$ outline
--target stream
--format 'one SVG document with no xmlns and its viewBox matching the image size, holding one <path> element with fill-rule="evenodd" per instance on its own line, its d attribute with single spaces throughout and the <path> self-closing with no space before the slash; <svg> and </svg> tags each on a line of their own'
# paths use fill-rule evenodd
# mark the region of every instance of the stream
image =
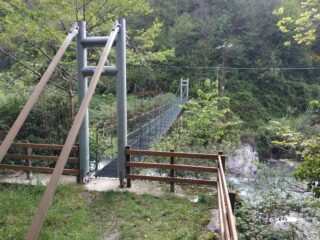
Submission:
<svg viewBox="0 0 320 240">
<path fill-rule="evenodd" d="M 267 163 L 263 164 L 259 162 L 258 154 L 255 148 L 250 144 L 242 144 L 236 151 L 234 155 L 227 160 L 228 178 L 229 184 L 239 192 L 241 198 L 247 202 L 252 206 L 258 209 L 262 206 L 272 206 L 272 212 L 267 220 L 270 223 L 269 226 L 275 229 L 282 230 L 294 229 L 301 239 L 312 240 L 320 240 L 320 222 L 318 221 L 320 213 L 309 207 L 306 203 L 313 198 L 313 194 L 307 191 L 306 183 L 295 180 L 292 174 L 299 163 L 292 160 L 282 159 L 269 159 Z"/>
</svg>

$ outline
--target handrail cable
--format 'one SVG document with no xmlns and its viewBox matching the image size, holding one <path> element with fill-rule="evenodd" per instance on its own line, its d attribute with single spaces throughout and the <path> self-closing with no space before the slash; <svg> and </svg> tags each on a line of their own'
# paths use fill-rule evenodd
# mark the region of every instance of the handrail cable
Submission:
<svg viewBox="0 0 320 240">
<path fill-rule="evenodd" d="M 119 25 L 120 24 L 116 23 L 112 30 L 99 61 L 98 65 L 90 82 L 90 84 L 81 104 L 65 143 L 59 157 L 56 165 L 41 201 L 38 209 L 34 217 L 25 240 L 36 240 L 39 234 L 54 194 L 57 188 L 58 182 L 66 164 L 67 160 L 77 136 L 81 125 L 85 115 L 90 102 L 93 95 L 99 79 L 102 73 L 104 66 L 112 47 L 114 41 L 119 31 Z"/>
<path fill-rule="evenodd" d="M 35 104 L 40 96 L 57 66 L 71 42 L 74 37 L 78 34 L 78 26 L 76 22 L 71 28 L 65 40 L 62 44 L 57 53 L 51 62 L 37 85 L 34 90 L 32 94 L 23 108 L 13 125 L 10 129 L 5 138 L 0 146 L 0 164 L 4 157 L 14 140 L 29 114 L 32 108 Z"/>
<path fill-rule="evenodd" d="M 284 70 L 320 70 L 320 67 L 237 67 L 229 66 L 231 67 L 225 66 L 181 66 L 177 65 L 161 64 L 153 64 L 154 66 L 165 67 L 180 69 L 224 69 L 229 70 L 227 69 L 234 70 L 273 70 L 277 71 Z"/>
</svg>

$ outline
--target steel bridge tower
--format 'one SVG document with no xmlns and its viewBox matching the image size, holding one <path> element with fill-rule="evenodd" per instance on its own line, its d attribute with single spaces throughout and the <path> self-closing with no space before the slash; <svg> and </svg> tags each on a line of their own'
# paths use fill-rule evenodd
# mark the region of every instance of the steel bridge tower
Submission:
<svg viewBox="0 0 320 240">
<path fill-rule="evenodd" d="M 126 83 L 127 79 L 126 74 L 126 20 L 122 18 L 118 24 L 119 28 L 119 32 L 115 41 L 116 47 L 116 66 L 105 66 L 102 73 L 104 75 L 116 75 L 117 120 L 117 137 L 118 141 L 117 145 L 118 149 L 118 174 L 121 186 L 125 185 L 123 182 L 125 174 L 125 147 L 127 143 L 127 88 Z M 78 87 L 78 100 L 80 105 L 88 89 L 88 77 L 92 76 L 97 66 L 88 66 L 87 49 L 90 48 L 104 47 L 108 40 L 108 37 L 88 37 L 86 30 L 86 21 L 79 21 L 79 33 L 77 36 L 77 53 Z M 79 132 L 80 162 L 80 182 L 86 182 L 89 176 L 90 166 L 89 131 L 89 115 L 88 108 Z"/>
</svg>

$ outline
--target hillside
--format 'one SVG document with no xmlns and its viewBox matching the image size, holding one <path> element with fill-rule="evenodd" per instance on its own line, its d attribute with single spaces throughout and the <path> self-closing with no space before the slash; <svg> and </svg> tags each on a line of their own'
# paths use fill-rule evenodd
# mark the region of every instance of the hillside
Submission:
<svg viewBox="0 0 320 240">
<path fill-rule="evenodd" d="M 14 122 L 69 32 L 71 44 L 50 78 L 48 84 L 31 110 L 14 141 L 23 144 L 41 144 L 39 149 L 13 147 L 0 158 L 0 180 L 9 176 L 16 165 L 20 166 L 14 173 L 22 173 L 28 167 L 36 167 L 40 171 L 50 172 L 55 166 L 73 124 L 80 129 L 81 135 L 71 134 L 74 140 L 64 157 L 68 167 L 77 173 L 78 181 L 83 183 L 88 179 L 97 177 L 99 171 L 113 162 L 112 176 L 119 176 L 121 184 L 140 173 L 166 180 L 173 186 L 172 178 L 183 178 L 186 184 L 190 179 L 208 182 L 216 187 L 195 188 L 182 184 L 185 196 L 167 194 L 167 185 L 159 185 L 166 190 L 161 196 L 143 195 L 119 191 L 109 191 L 105 193 L 88 192 L 81 186 L 59 186 L 40 239 L 108 239 L 109 234 L 116 239 L 215 239 L 216 235 L 207 231 L 206 227 L 212 208 L 229 207 L 228 202 L 220 206 L 219 189 L 225 188 L 236 194 L 235 207 L 231 214 L 235 214 L 238 239 L 298 239 L 317 240 L 320 233 L 320 137 L 320 0 L 216 0 L 186 0 L 182 1 L 162 0 L 114 0 L 76 1 L 0 0 L 0 144 L 4 141 Z M 23 239 L 29 223 L 44 190 L 42 186 L 0 183 L 0 205 L 4 206 L 0 212 L 0 239 Z M 88 128 L 81 126 L 87 110 L 77 115 L 82 103 L 81 90 L 88 88 L 84 80 L 97 85 L 92 88 L 93 97 L 89 99 Z M 105 42 L 106 61 L 102 62 L 100 70 L 93 70 L 89 78 L 85 78 L 83 71 L 97 65 L 103 51 L 94 44 Z M 127 154 L 128 146 L 152 152 L 165 151 L 167 158 L 154 154 L 144 156 Z M 130 173 L 130 156 L 134 161 L 158 167 L 151 170 L 135 169 Z M 86 37 L 80 39 L 76 22 L 86 22 Z M 181 153 L 199 153 L 197 160 L 172 156 Z M 226 169 L 227 186 L 221 186 L 221 172 Z M 94 43 L 93 36 L 109 36 Z M 85 59 L 83 69 L 79 60 L 81 51 Z M 189 200 L 195 194 L 200 201 L 196 204 Z M 189 171 L 191 163 L 199 172 Z M 84 140 L 89 152 L 80 146 Z M 231 221 L 227 209 L 223 216 Z M 84 172 L 84 154 L 88 170 Z M 169 164 L 181 164 L 173 170 Z M 227 159 L 226 168 L 219 161 Z M 202 156 L 212 154 L 210 161 Z M 98 77 L 91 77 L 101 70 Z M 79 124 L 73 123 L 77 116 Z M 227 233 L 222 238 L 229 239 Z"/>
</svg>

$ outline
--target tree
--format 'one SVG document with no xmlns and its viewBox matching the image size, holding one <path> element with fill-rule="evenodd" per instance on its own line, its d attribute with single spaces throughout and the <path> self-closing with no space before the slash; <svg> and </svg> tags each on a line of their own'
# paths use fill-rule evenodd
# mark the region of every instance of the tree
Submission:
<svg viewBox="0 0 320 240">
<path fill-rule="evenodd" d="M 281 7 L 274 12 L 275 15 L 282 16 L 282 18 L 277 24 L 280 30 L 285 33 L 290 32 L 294 40 L 299 44 L 311 45 L 315 43 L 319 36 L 320 12 L 320 0 L 308 0 L 304 1 L 301 1 L 301 12 L 293 14 L 289 12 L 287 12 L 285 8 Z M 284 43 L 289 46 L 290 40 Z"/>
<path fill-rule="evenodd" d="M 301 164 L 299 165 L 293 175 L 298 179 L 302 180 L 307 181 L 309 190 L 313 191 L 316 197 L 320 198 L 320 137 L 316 136 L 306 136 L 303 134 L 294 130 L 290 125 L 282 125 L 277 122 L 271 122 L 271 126 L 276 132 L 276 139 L 273 140 L 272 143 L 283 151 L 291 152 L 292 153 L 302 160 Z M 310 105 L 310 109 L 312 109 L 316 101 L 312 101 Z"/>
<path fill-rule="evenodd" d="M 66 35 L 72 23 L 78 20 L 86 20 L 87 24 L 88 35 L 109 35 L 113 22 L 121 17 L 128 17 L 128 65 L 147 65 L 151 62 L 166 61 L 166 57 L 174 55 L 174 49 L 155 49 L 154 42 L 162 29 L 162 22 L 155 19 L 138 24 L 133 20 L 148 15 L 152 12 L 147 0 L 113 0 L 109 1 L 101 0 L 52 1 L 48 0 L 25 0 L 0 0 L 0 52 L 9 59 L 1 69 L 0 86 L 5 85 L 6 91 L 0 100 L 13 96 L 5 93 L 13 92 L 26 98 L 47 67 Z M 42 113 L 51 114 L 53 127 L 47 134 L 47 141 L 60 142 L 62 137 L 58 135 L 54 123 L 60 122 L 62 126 L 68 126 L 68 122 L 73 118 L 73 110 L 76 105 L 76 98 L 74 92 L 76 88 L 76 76 L 75 47 L 73 42 L 71 46 L 72 51 L 67 51 L 62 61 L 52 77 L 50 84 L 31 114 L 40 114 L 41 118 L 36 115 L 28 119 L 25 135 L 20 137 L 31 136 L 37 133 L 32 126 L 32 120 L 37 119 L 43 119 Z M 100 50 L 89 49 L 89 61 L 96 61 L 100 54 Z M 8 112 L 4 111 L 8 119 L 14 119 L 17 115 L 16 111 Z M 37 128 L 46 129 L 49 127 L 38 127 L 47 123 L 39 121 Z M 4 101 L 0 103 L 3 109 L 8 109 L 5 105 L 9 101 Z M 20 99 L 17 95 L 18 107 L 22 104 Z M 11 125 L 12 121 L 6 121 L 7 127 Z M 70 111 L 65 110 L 66 105 L 69 106 Z M 49 102 L 49 106 L 57 106 L 45 108 Z M 110 56 L 112 62 L 115 56 Z M 107 80 L 103 77 L 101 83 Z M 128 77 L 132 76 L 129 71 Z M 98 86 L 97 92 L 101 91 Z"/>
<path fill-rule="evenodd" d="M 184 123 L 190 137 L 195 145 L 211 146 L 215 145 L 231 143 L 236 143 L 239 136 L 239 129 L 242 122 L 234 117 L 229 107 L 229 98 L 218 95 L 218 82 L 207 79 L 203 85 L 202 89 L 199 89 L 197 93 L 199 97 L 195 100 L 191 100 L 185 107 L 185 112 Z"/>
</svg>

